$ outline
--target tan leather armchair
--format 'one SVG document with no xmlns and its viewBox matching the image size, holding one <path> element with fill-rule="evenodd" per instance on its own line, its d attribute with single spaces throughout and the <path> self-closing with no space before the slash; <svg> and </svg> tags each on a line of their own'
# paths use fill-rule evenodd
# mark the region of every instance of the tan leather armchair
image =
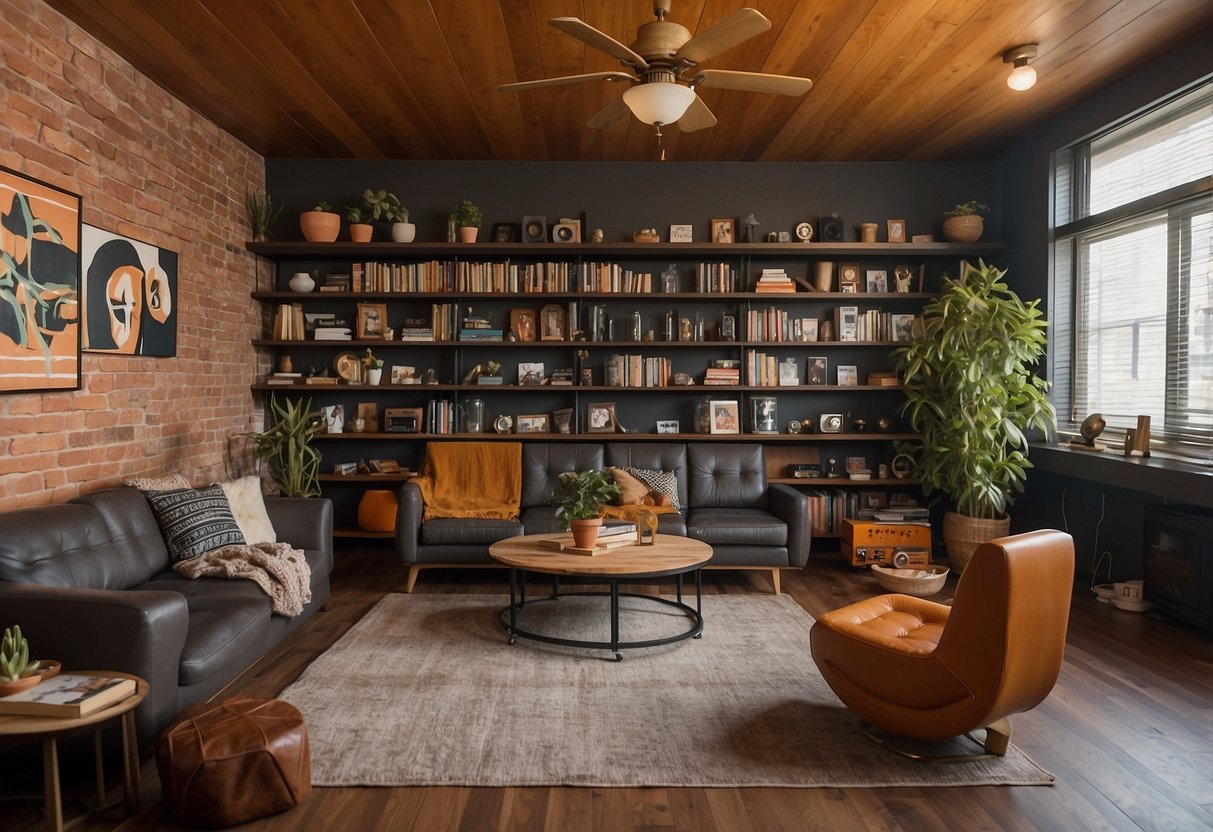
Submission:
<svg viewBox="0 0 1213 832">
<path fill-rule="evenodd" d="M 1074 573 L 1074 550 L 1071 536 L 1053 529 L 1000 538 L 980 546 L 964 571 L 951 607 L 916 597 L 896 594 L 876 597 L 821 615 L 811 630 L 811 653 L 828 685 L 862 721 L 895 735 L 922 740 L 942 740 L 987 727 L 984 745 L 988 754 L 1005 754 L 1010 735 L 1009 715 L 1029 710 L 1045 699 L 1055 684 L 1062 663 Z"/>
</svg>

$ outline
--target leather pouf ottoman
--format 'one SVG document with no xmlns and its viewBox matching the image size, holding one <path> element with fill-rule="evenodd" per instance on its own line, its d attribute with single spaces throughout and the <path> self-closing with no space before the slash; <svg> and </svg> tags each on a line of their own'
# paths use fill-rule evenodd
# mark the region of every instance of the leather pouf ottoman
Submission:
<svg viewBox="0 0 1213 832">
<path fill-rule="evenodd" d="M 298 806 L 310 791 L 310 762 L 308 741 L 303 717 L 295 707 L 281 700 L 256 700 L 234 696 L 220 703 L 207 703 L 190 706 L 159 736 L 156 754 L 164 801 L 172 814 L 184 823 L 212 827 L 231 826 Z"/>
</svg>

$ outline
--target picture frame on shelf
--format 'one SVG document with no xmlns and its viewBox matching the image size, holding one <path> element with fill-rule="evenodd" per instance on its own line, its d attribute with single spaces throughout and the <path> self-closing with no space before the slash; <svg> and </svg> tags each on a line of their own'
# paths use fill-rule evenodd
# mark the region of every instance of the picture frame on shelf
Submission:
<svg viewBox="0 0 1213 832">
<path fill-rule="evenodd" d="M 693 225 L 689 224 L 672 224 L 669 228 L 669 242 L 674 243 L 689 243 L 693 242 Z"/>
<path fill-rule="evenodd" d="M 857 365 L 838 365 L 836 370 L 837 374 L 837 385 L 841 387 L 857 386 L 858 382 Z"/>
<path fill-rule="evenodd" d="M 847 456 L 845 459 L 845 469 L 847 473 L 854 471 L 868 470 L 867 458 L 864 456 Z"/>
<path fill-rule="evenodd" d="M 801 322 L 801 341 L 806 342 L 815 342 L 819 340 L 819 322 L 817 318 L 804 318 Z"/>
<path fill-rule="evenodd" d="M 492 227 L 491 240 L 496 243 L 513 243 L 519 241 L 521 227 L 517 224 L 513 223 L 494 223 Z"/>
<path fill-rule="evenodd" d="M 359 302 L 356 307 L 357 311 L 356 320 L 356 339 L 361 340 L 385 340 L 387 325 L 387 303 L 371 303 Z"/>
<path fill-rule="evenodd" d="M 407 365 L 392 365 L 389 379 L 391 385 L 399 385 L 416 383 L 416 367 Z"/>
<path fill-rule="evenodd" d="M 844 263 L 838 265 L 839 291 L 843 293 L 858 293 L 860 290 L 860 268 L 858 264 L 854 263 Z"/>
<path fill-rule="evenodd" d="M 868 293 L 889 293 L 887 270 L 881 269 L 870 269 L 866 271 L 866 284 L 865 288 Z"/>
<path fill-rule="evenodd" d="M 533 308 L 516 308 L 510 310 L 510 327 L 518 342 L 531 342 L 537 340 L 537 311 Z"/>
<path fill-rule="evenodd" d="M 889 497 L 887 492 L 881 491 L 861 491 L 857 494 L 861 508 L 869 510 L 887 508 L 889 504 Z"/>
<path fill-rule="evenodd" d="M 824 356 L 810 356 L 806 358 L 806 385 L 823 386 L 827 384 L 828 362 L 828 358 Z"/>
<path fill-rule="evenodd" d="M 612 402 L 586 403 L 586 433 L 612 433 L 617 431 L 616 403 Z"/>
<path fill-rule="evenodd" d="M 711 400 L 709 404 L 710 410 L 710 433 L 719 435 L 724 434 L 740 434 L 739 402 L 735 400 Z"/>
<path fill-rule="evenodd" d="M 515 432 L 519 434 L 526 433 L 550 433 L 550 419 L 548 414 L 521 414 L 516 417 L 515 424 Z"/>
<path fill-rule="evenodd" d="M 561 341 L 565 340 L 566 320 L 566 314 L 564 308 L 559 304 L 551 303 L 541 307 L 539 317 L 540 326 L 539 331 L 539 340 L 544 341 Z"/>
<path fill-rule="evenodd" d="M 904 219 L 890 219 L 886 221 L 887 229 L 887 239 L 889 243 L 905 243 L 907 239 L 906 223 Z"/>
<path fill-rule="evenodd" d="M 899 342 L 904 342 L 912 340 L 916 316 L 911 313 L 891 313 L 890 318 L 891 340 Z"/>
<path fill-rule="evenodd" d="M 379 432 L 380 425 L 379 420 L 379 407 L 378 402 L 358 402 L 354 416 L 355 420 L 362 420 L 363 425 L 361 433 L 375 433 Z"/>
<path fill-rule="evenodd" d="M 710 221 L 710 243 L 730 244 L 735 242 L 735 220 L 731 218 L 715 218 Z"/>
<path fill-rule="evenodd" d="M 785 358 L 778 366 L 778 386 L 783 387 L 788 387 L 799 386 L 800 382 L 799 368 L 794 358 Z"/>
<path fill-rule="evenodd" d="M 667 435 L 678 434 L 680 431 L 680 422 L 677 420 L 658 420 L 656 423 L 656 433 L 660 435 Z"/>
<path fill-rule="evenodd" d="M 542 362 L 519 362 L 517 366 L 518 372 L 518 382 L 519 386 L 539 386 L 543 384 L 545 380 L 545 364 Z"/>
</svg>

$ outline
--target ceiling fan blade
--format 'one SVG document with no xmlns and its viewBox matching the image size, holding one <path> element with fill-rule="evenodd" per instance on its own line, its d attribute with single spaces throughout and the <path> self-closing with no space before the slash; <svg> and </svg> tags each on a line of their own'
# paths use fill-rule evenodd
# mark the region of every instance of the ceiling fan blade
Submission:
<svg viewBox="0 0 1213 832">
<path fill-rule="evenodd" d="M 622 95 L 615 98 L 588 120 L 587 126 L 594 129 L 608 129 L 619 124 L 628 118 L 630 111 L 623 99 Z"/>
<path fill-rule="evenodd" d="M 679 129 L 683 132 L 692 132 L 712 127 L 717 124 L 717 120 L 705 103 L 697 95 L 684 115 L 677 122 Z"/>
<path fill-rule="evenodd" d="M 648 65 L 646 60 L 627 46 L 591 26 L 578 18 L 572 17 L 557 17 L 549 20 L 550 25 L 616 58 L 626 65 L 633 66 L 641 70 L 647 69 Z"/>
<path fill-rule="evenodd" d="M 812 82 L 809 78 L 728 70 L 708 70 L 697 71 L 691 81 L 692 85 L 712 88 L 776 94 L 790 96 L 798 96 L 807 93 L 812 86 Z"/>
<path fill-rule="evenodd" d="M 742 8 L 687 41 L 674 55 L 675 61 L 684 61 L 692 63 L 699 63 L 715 56 L 740 43 L 766 31 L 772 26 L 770 20 L 753 8 Z"/>
<path fill-rule="evenodd" d="M 498 86 L 497 91 L 518 91 L 597 80 L 622 81 L 632 82 L 635 78 L 627 73 L 612 71 L 591 73 L 505 84 Z"/>
</svg>

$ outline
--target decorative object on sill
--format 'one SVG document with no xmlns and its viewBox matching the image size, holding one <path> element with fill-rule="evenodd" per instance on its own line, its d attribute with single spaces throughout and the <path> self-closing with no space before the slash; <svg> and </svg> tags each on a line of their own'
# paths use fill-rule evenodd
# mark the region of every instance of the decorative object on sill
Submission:
<svg viewBox="0 0 1213 832">
<path fill-rule="evenodd" d="M 1013 68 L 1007 79 L 1007 84 L 1010 89 L 1017 91 L 1026 91 L 1035 85 L 1037 78 L 1037 73 L 1029 64 L 1031 60 L 1037 58 L 1038 44 L 1025 44 L 1006 51 L 1003 55 L 1003 62 L 1013 64 Z"/>
<path fill-rule="evenodd" d="M 1135 452 L 1140 452 L 1144 458 L 1151 456 L 1150 447 L 1150 427 L 1151 417 L 1147 415 L 1137 415 L 1137 424 L 1135 428 L 1126 429 L 1124 443 L 1124 454 L 1127 458 Z"/>
<path fill-rule="evenodd" d="M 975 200 L 958 204 L 952 209 L 944 214 L 945 218 L 942 230 L 946 241 L 957 243 L 969 243 L 979 241 L 984 229 L 984 221 L 981 214 L 990 210 L 988 206 L 980 202 Z"/>
<path fill-rule="evenodd" d="M 1102 452 L 1106 450 L 1106 445 L 1095 441 L 1106 427 L 1106 423 L 1101 414 L 1093 413 L 1084 420 L 1079 429 L 1080 437 L 1070 440 L 1069 447 L 1073 449 L 1096 452 Z"/>
<path fill-rule="evenodd" d="M 365 531 L 378 532 L 393 532 L 396 528 L 398 509 L 398 503 L 395 495 L 391 490 L 369 489 L 364 492 L 359 504 L 357 514 L 359 527 Z"/>
</svg>

